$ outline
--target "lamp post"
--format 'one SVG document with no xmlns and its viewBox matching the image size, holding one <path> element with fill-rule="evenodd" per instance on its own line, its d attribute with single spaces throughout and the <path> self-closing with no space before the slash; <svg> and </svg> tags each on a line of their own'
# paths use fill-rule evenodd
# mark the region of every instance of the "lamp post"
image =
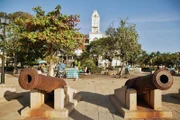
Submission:
<svg viewBox="0 0 180 120">
<path fill-rule="evenodd" d="M 5 58 L 4 52 L 5 46 L 6 32 L 6 24 L 7 26 L 10 22 L 10 19 L 7 18 L 6 14 L 2 17 L 0 17 L 0 24 L 4 25 L 3 26 L 3 40 L 2 38 L 3 42 L 3 44 L 2 53 L 3 51 L 2 56 L 2 65 L 1 78 L 1 84 L 4 83 L 5 83 L 5 72 L 4 67 L 5 61 L 4 56 Z"/>
</svg>

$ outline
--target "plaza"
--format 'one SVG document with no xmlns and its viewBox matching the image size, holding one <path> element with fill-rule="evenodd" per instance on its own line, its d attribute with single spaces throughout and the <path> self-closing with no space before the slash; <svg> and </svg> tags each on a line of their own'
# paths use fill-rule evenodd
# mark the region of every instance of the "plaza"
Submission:
<svg viewBox="0 0 180 120">
<path fill-rule="evenodd" d="M 79 81 L 75 81 L 72 79 L 65 79 L 68 85 L 69 86 L 73 88 L 78 90 L 79 94 L 83 95 L 81 99 L 76 107 L 71 113 L 68 118 L 62 118 L 62 120 L 119 120 L 124 119 L 115 108 L 110 101 L 109 102 L 108 96 L 114 92 L 114 89 L 119 88 L 124 85 L 124 84 L 128 78 L 114 78 L 113 76 L 105 75 L 82 75 Z M 40 118 L 34 117 L 28 118 L 22 118 L 20 114 L 21 110 L 27 106 L 29 105 L 29 95 L 30 91 L 23 90 L 19 85 L 18 82 L 18 78 L 12 76 L 8 74 L 6 74 L 6 78 L 7 80 L 6 85 L 9 86 L 16 88 L 18 94 L 23 92 L 23 96 L 9 101 L 5 100 L 4 101 L 0 100 L 1 101 L 0 108 L 1 109 L 0 114 L 0 119 L 3 120 L 19 120 L 23 119 L 28 120 L 42 119 L 43 120 L 50 119 L 55 120 L 55 118 Z M 178 92 L 180 81 L 180 76 L 174 76 L 174 83 L 172 87 L 168 90 L 163 91 L 162 99 L 163 103 L 162 105 L 172 111 L 173 116 L 175 120 L 176 120 L 180 119 L 180 100 L 176 98 L 173 97 L 174 94 L 178 94 Z M 129 77 L 133 77 L 147 74 L 149 73 L 140 73 L 138 74 L 134 74 Z"/>
<path fill-rule="evenodd" d="M 2 0 L 0 9 L 0 120 L 124 120 L 180 120 L 180 51 L 179 47 L 180 29 L 180 0 L 153 0 L 149 1 L 139 0 L 107 0 L 103 1 L 89 0 L 80 0 L 76 1 L 68 0 L 55 0 L 51 1 L 31 0 Z"/>
</svg>

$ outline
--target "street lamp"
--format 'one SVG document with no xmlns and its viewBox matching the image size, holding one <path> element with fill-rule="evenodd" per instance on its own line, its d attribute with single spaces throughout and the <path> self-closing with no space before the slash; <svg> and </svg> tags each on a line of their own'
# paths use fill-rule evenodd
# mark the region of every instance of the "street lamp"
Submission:
<svg viewBox="0 0 180 120">
<path fill-rule="evenodd" d="M 2 53 L 3 51 L 2 60 L 2 65 L 1 78 L 1 83 L 5 83 L 5 74 L 4 65 L 5 61 L 4 56 L 5 58 L 4 51 L 5 46 L 4 45 L 5 45 L 6 33 L 6 24 L 7 26 L 10 22 L 10 19 L 8 18 L 6 14 L 2 17 L 0 17 L 0 24 L 3 25 L 3 40 L 2 38 L 3 42 L 3 44 Z"/>
</svg>

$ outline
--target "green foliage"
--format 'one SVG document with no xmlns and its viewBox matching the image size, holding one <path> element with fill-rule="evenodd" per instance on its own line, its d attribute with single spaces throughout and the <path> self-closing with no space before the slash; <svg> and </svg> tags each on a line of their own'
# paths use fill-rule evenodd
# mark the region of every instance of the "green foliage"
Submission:
<svg viewBox="0 0 180 120">
<path fill-rule="evenodd" d="M 123 62 L 124 61 L 128 61 L 132 58 L 131 57 L 137 54 L 138 55 L 141 50 L 141 47 L 139 43 L 138 45 L 138 34 L 135 27 L 137 26 L 133 24 L 128 24 L 127 19 L 124 20 L 121 20 L 120 23 L 120 27 L 117 28 L 117 32 L 116 36 L 117 42 L 116 41 L 117 48 L 119 55 Z"/>
<path fill-rule="evenodd" d="M 180 54 L 179 52 L 173 53 L 160 53 L 159 51 L 157 52 L 153 52 L 149 53 L 149 54 L 144 51 L 140 54 L 142 55 L 138 57 L 139 63 L 142 66 L 155 66 L 164 65 L 168 67 L 169 65 L 174 66 L 179 66 L 180 64 Z"/>
<path fill-rule="evenodd" d="M 116 40 L 110 37 L 103 37 L 105 38 L 101 38 L 95 41 L 92 41 L 88 47 L 87 50 L 89 52 L 91 56 L 94 60 L 95 63 L 95 59 L 96 61 L 98 56 L 102 56 L 104 59 L 108 59 L 109 61 L 113 61 L 111 60 L 115 57 L 116 53 L 115 44 L 116 46 L 115 41 Z"/>
<path fill-rule="evenodd" d="M 0 12 L 0 17 L 2 17 L 6 16 L 6 13 L 4 12 Z M 3 26 L 2 23 L 1 25 L 0 23 L 0 30 Z M 0 36 L 0 40 L 1 38 L 3 36 Z"/>
<path fill-rule="evenodd" d="M 52 67 L 55 61 L 53 61 L 58 52 L 63 50 L 64 54 L 71 53 L 76 49 L 81 47 L 83 45 L 84 35 L 78 32 L 78 30 L 76 27 L 78 23 L 79 21 L 80 23 L 79 16 L 80 15 L 64 15 L 60 12 L 61 8 L 59 4 L 53 11 L 49 12 L 46 15 L 44 10 L 42 10 L 40 6 L 33 8 L 36 14 L 34 18 L 32 19 L 25 19 L 27 20 L 19 19 L 17 21 L 18 23 L 24 26 L 21 30 L 22 30 L 21 37 L 22 43 L 24 44 L 28 43 L 34 46 L 34 45 L 39 49 L 30 49 L 30 51 L 40 51 L 43 57 L 49 57 L 49 62 L 50 64 L 49 71 L 52 71 Z"/>
<path fill-rule="evenodd" d="M 51 59 L 54 59 L 52 60 L 56 63 L 59 63 L 60 59 L 59 57 L 55 56 L 53 56 L 53 58 L 50 58 L 50 56 L 45 57 L 45 60 L 49 63 Z"/>
<path fill-rule="evenodd" d="M 88 51 L 84 51 L 80 57 L 79 60 L 81 61 L 80 65 L 83 70 L 86 66 L 87 67 L 89 68 L 91 73 L 100 73 L 101 71 L 101 69 L 97 67 L 96 63 L 95 65 L 95 59 L 97 58 L 93 57 L 92 57 L 91 53 Z"/>
<path fill-rule="evenodd" d="M 90 59 L 85 59 L 81 61 L 82 67 L 83 68 L 88 67 L 89 68 L 91 73 L 100 73 L 101 69 L 96 66 L 93 60 L 89 58 Z"/>
<path fill-rule="evenodd" d="M 124 61 L 134 64 L 137 63 L 137 56 L 140 54 L 141 50 L 141 46 L 142 45 L 138 44 L 138 35 L 134 24 L 132 25 L 127 23 L 127 19 L 120 21 L 120 26 L 116 29 L 111 26 L 106 30 L 106 33 L 107 37 L 99 39 L 100 40 L 94 41 L 92 42 L 89 47 L 89 50 L 91 54 L 101 55 L 102 56 L 110 61 L 116 56 L 119 56 L 123 62 Z"/>
<path fill-rule="evenodd" d="M 5 42 L 5 51 L 7 56 L 14 59 L 14 70 L 17 70 L 17 62 L 22 62 L 26 64 L 31 65 L 31 64 L 35 59 L 34 55 L 38 55 L 38 53 L 31 54 L 33 53 L 25 50 L 26 49 L 28 49 L 27 43 L 23 45 L 21 42 L 21 33 L 24 27 L 22 24 L 18 24 L 20 23 L 16 21 L 19 19 L 20 19 L 24 20 L 33 18 L 33 16 L 28 13 L 19 11 L 20 12 L 16 12 L 9 14 L 8 15 L 8 16 L 11 22 L 10 24 L 6 26 L 7 34 Z M 18 71 L 14 71 L 15 74 Z M 29 47 L 30 48 L 33 46 Z"/>
<path fill-rule="evenodd" d="M 130 64 L 136 64 L 138 60 L 139 59 L 137 59 L 141 51 L 141 46 L 142 45 L 138 44 L 138 35 L 134 24 L 129 24 L 127 23 L 127 19 L 120 21 L 120 26 L 117 28 L 113 28 L 111 25 L 106 31 L 106 36 L 108 37 L 101 38 L 95 41 L 91 42 L 91 43 L 87 48 L 87 53 L 86 53 L 82 55 L 86 55 L 84 57 L 89 55 L 90 57 L 88 60 L 90 59 L 95 62 L 99 56 L 101 56 L 105 59 L 108 59 L 111 63 L 114 57 L 115 59 L 120 58 L 122 62 L 127 62 Z"/>
<path fill-rule="evenodd" d="M 32 15 L 26 12 L 19 11 L 17 12 L 11 13 L 8 15 L 11 20 L 11 22 L 17 23 L 16 22 L 17 19 L 21 19 L 26 20 L 27 19 L 31 19 L 34 17 Z"/>
<path fill-rule="evenodd" d="M 152 72 L 152 71 L 157 69 L 157 67 L 151 67 L 153 66 L 149 67 L 142 67 L 142 71 L 145 72 Z"/>
<path fill-rule="evenodd" d="M 44 54 L 49 55 L 52 57 L 54 54 L 58 54 L 56 52 L 61 49 L 70 50 L 72 50 L 80 46 L 80 44 L 82 44 L 83 40 L 82 42 L 83 35 L 79 33 L 75 27 L 76 27 L 78 22 L 79 22 L 79 16 L 77 15 L 71 15 L 69 16 L 61 14 L 60 10 L 61 8 L 59 4 L 52 12 L 47 12 L 49 13 L 45 14 L 45 11 L 42 10 L 40 6 L 33 8 L 33 9 L 36 13 L 36 17 L 35 15 L 34 19 L 29 19 L 25 21 L 19 20 L 19 22 L 25 25 L 25 29 L 22 34 L 22 38 L 23 38 L 34 43 L 38 41 L 43 41 L 47 49 L 45 54 L 44 52 Z"/>
</svg>

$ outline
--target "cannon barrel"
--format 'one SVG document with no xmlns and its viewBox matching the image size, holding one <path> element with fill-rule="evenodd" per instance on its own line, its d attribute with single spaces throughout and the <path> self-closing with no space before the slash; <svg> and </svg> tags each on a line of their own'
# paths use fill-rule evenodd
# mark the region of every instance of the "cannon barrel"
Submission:
<svg viewBox="0 0 180 120">
<path fill-rule="evenodd" d="M 66 86 L 66 82 L 63 79 L 54 77 L 47 76 L 39 74 L 38 73 L 35 69 L 31 69 L 25 68 L 27 69 L 22 70 L 19 77 L 19 85 L 24 89 L 29 90 L 36 89 L 47 92 L 50 92 L 56 89 L 57 88 L 61 88 L 65 86 Z"/>
<path fill-rule="evenodd" d="M 148 76 L 142 76 L 130 79 L 127 82 L 126 80 L 125 86 L 129 87 L 127 88 L 132 88 L 136 89 L 138 93 L 144 93 L 151 90 L 157 89 L 166 90 L 170 88 L 172 86 L 173 82 L 173 78 L 171 74 L 168 70 L 160 69 L 156 71 L 152 74 L 146 75 Z"/>
</svg>

